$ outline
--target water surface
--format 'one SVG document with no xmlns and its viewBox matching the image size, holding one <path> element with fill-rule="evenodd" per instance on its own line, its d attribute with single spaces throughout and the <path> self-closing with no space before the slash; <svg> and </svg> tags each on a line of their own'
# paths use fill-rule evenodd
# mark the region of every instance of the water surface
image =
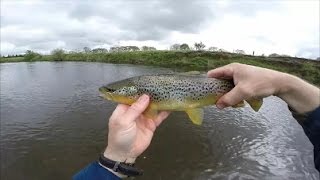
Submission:
<svg viewBox="0 0 320 180">
<path fill-rule="evenodd" d="M 10 63 L 0 64 L 1 89 L 0 93 L 1 111 L 1 179 L 15 180 L 20 179 L 69 179 L 72 175 L 97 158 L 98 154 L 105 149 L 108 118 L 117 104 L 103 100 L 99 96 L 98 88 L 107 83 L 121 79 L 138 75 L 170 72 L 173 70 L 139 66 L 106 64 L 98 63 L 62 62 L 37 62 L 35 63 Z M 218 110 L 214 107 L 205 108 L 205 123 L 201 126 L 194 126 L 183 112 L 174 113 L 161 125 L 157 131 L 150 147 L 141 156 L 137 161 L 137 166 L 145 170 L 145 174 L 137 179 L 268 179 L 319 179 L 318 173 L 314 168 L 312 146 L 299 125 L 292 117 L 285 103 L 276 97 L 266 98 L 262 108 L 259 113 L 255 113 L 248 107 L 237 109 Z"/>
</svg>

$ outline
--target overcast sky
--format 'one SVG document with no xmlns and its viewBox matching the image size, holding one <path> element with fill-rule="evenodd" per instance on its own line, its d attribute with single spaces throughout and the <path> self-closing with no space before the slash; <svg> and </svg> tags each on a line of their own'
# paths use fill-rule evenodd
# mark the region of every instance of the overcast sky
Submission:
<svg viewBox="0 0 320 180">
<path fill-rule="evenodd" d="M 75 0 L 32 0 L 28 1 L 16 0 L 1 0 L 1 55 L 22 53 L 29 49 L 44 53 L 47 53 L 56 48 L 63 48 L 69 50 L 80 50 L 87 46 L 91 48 L 102 47 L 108 48 L 115 45 L 135 45 L 140 47 L 144 45 L 153 46 L 159 49 L 168 49 L 173 43 L 187 43 L 192 46 L 196 42 L 202 41 L 208 47 L 213 46 L 231 51 L 241 49 L 250 55 L 254 50 L 256 54 L 263 54 L 267 55 L 271 53 L 285 54 L 302 57 L 313 58 L 319 57 L 319 0 L 258 1 L 248 0 L 222 0 L 218 1 L 208 0 L 114 0 L 95 1 Z"/>
</svg>

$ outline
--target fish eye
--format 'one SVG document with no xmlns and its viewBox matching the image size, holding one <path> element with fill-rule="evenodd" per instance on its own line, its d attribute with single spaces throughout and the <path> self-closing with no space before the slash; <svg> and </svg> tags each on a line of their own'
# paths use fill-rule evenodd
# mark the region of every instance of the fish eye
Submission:
<svg viewBox="0 0 320 180">
<path fill-rule="evenodd" d="M 108 92 L 115 92 L 116 90 L 116 89 L 109 87 L 105 87 Z"/>
<path fill-rule="evenodd" d="M 108 92 L 113 92 L 117 90 L 114 89 L 109 87 L 105 87 Z"/>
</svg>

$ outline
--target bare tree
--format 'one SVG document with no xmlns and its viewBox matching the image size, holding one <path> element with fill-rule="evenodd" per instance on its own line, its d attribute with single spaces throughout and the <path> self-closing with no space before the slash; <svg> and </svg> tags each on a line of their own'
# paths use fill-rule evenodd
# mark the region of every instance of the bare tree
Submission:
<svg viewBox="0 0 320 180">
<path fill-rule="evenodd" d="M 170 46 L 170 50 L 180 50 L 180 44 L 174 44 Z"/>
<path fill-rule="evenodd" d="M 242 55 L 246 53 L 244 52 L 246 51 L 238 49 L 234 51 L 236 52 L 234 53 L 241 54 L 242 54 Z"/>
<path fill-rule="evenodd" d="M 211 51 L 217 51 L 219 49 L 216 47 L 209 47 L 208 50 Z"/>
<path fill-rule="evenodd" d="M 91 49 L 88 47 L 84 47 L 83 50 L 86 54 L 87 53 L 91 52 Z"/>
<path fill-rule="evenodd" d="M 199 50 L 203 50 L 205 47 L 205 45 L 201 42 L 197 43 L 194 44 L 195 49 L 199 51 Z"/>
</svg>

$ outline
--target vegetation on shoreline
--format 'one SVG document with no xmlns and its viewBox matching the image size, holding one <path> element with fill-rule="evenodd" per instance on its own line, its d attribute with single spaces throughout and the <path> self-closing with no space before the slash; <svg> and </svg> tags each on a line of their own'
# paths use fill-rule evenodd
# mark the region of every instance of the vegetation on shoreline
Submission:
<svg viewBox="0 0 320 180">
<path fill-rule="evenodd" d="M 62 50 L 53 50 L 52 55 L 43 55 L 30 51 L 26 53 L 23 57 L 1 57 L 0 63 L 9 62 L 15 62 L 54 61 L 72 61 L 95 62 L 100 62 L 120 64 L 133 64 L 148 65 L 172 68 L 178 70 L 182 70 L 187 71 L 192 70 L 205 71 L 234 62 L 253 65 L 272 69 L 293 74 L 303 78 L 304 79 L 317 85 L 320 85 L 320 62 L 301 58 L 289 57 L 286 56 L 282 57 L 271 57 L 246 55 L 238 53 L 234 53 L 211 51 L 180 51 L 182 50 L 174 51 L 161 51 L 157 50 L 137 51 L 105 52 L 101 51 L 95 52 L 91 51 L 87 52 L 76 52 L 66 53 Z"/>
</svg>

